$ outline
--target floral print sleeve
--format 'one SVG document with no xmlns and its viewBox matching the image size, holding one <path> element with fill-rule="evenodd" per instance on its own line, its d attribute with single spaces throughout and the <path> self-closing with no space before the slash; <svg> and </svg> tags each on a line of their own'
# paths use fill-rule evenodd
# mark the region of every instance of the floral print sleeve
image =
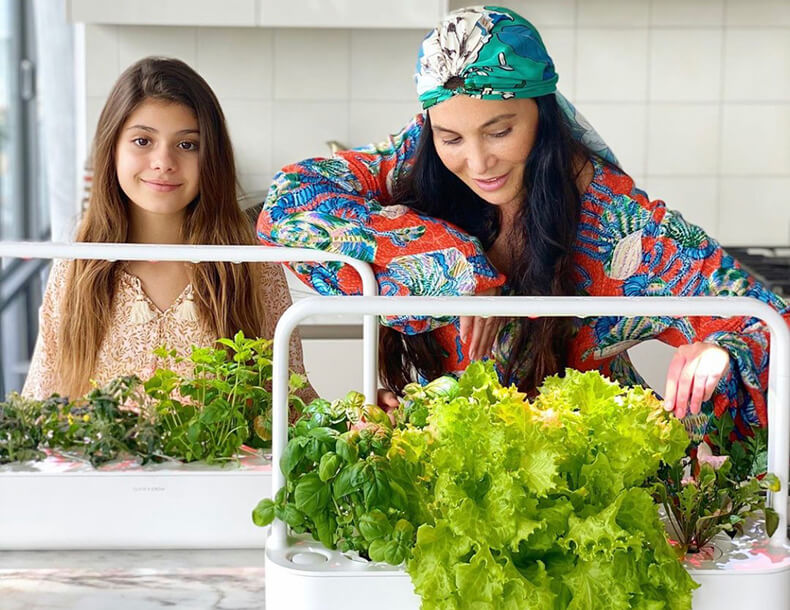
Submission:
<svg viewBox="0 0 790 610">
<path fill-rule="evenodd" d="M 313 158 L 286 167 L 276 175 L 257 223 L 257 231 L 262 244 L 311 248 L 343 254 L 371 263 L 378 281 L 380 294 L 434 296 L 470 295 L 503 283 L 504 279 L 487 260 L 479 242 L 449 224 L 417 213 L 404 206 L 388 205 L 391 200 L 392 185 L 408 170 L 424 120 L 420 114 L 402 131 L 381 144 L 338 153 L 330 158 Z M 361 286 L 356 271 L 338 263 L 298 263 L 290 266 L 302 280 L 321 294 L 360 294 Z M 385 323 L 409 334 L 424 332 L 448 324 L 449 318 L 388 318 Z"/>
<path fill-rule="evenodd" d="M 786 302 L 759 283 L 700 228 L 685 221 L 680 214 L 669 209 L 660 201 L 649 201 L 646 194 L 634 186 L 630 178 L 619 171 L 597 165 L 594 182 L 583 198 L 582 220 L 577 241 L 577 269 L 580 293 L 613 296 L 746 296 L 756 298 L 772 306 L 790 323 L 790 308 Z M 602 317 L 590 320 L 579 336 L 587 347 L 581 358 L 605 359 L 636 343 L 649 339 L 658 339 L 673 346 L 700 341 L 715 343 L 730 353 L 730 370 L 718 385 L 711 404 L 705 410 L 719 416 L 729 409 L 741 434 L 748 434 L 748 427 L 767 425 L 766 398 L 768 372 L 769 330 L 756 318 L 724 318 L 710 317 L 670 318 L 656 317 L 631 319 Z"/>
</svg>

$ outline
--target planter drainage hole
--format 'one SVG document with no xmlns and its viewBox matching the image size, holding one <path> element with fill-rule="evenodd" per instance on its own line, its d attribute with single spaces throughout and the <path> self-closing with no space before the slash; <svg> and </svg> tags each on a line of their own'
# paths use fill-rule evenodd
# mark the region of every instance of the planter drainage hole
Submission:
<svg viewBox="0 0 790 610">
<path fill-rule="evenodd" d="M 328 558 L 322 554 L 315 552 L 298 552 L 293 554 L 290 558 L 291 562 L 298 565 L 317 565 L 328 562 Z"/>
</svg>

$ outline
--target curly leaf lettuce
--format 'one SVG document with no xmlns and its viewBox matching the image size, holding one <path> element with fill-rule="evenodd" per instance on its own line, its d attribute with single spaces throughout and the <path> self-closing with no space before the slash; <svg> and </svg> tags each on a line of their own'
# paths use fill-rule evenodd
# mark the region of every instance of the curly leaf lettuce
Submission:
<svg viewBox="0 0 790 610">
<path fill-rule="evenodd" d="M 689 608 L 694 585 L 668 544 L 653 500 L 643 486 L 663 461 L 672 462 L 682 458 L 688 441 L 681 424 L 665 414 L 653 394 L 640 388 L 625 389 L 594 372 L 566 371 L 565 377 L 548 377 L 532 404 L 514 388 L 501 388 L 491 364 L 473 363 L 451 392 L 413 394 L 415 408 L 428 413 L 423 431 L 428 440 L 421 444 L 406 440 L 413 431 L 395 431 L 392 442 L 405 463 L 419 454 L 419 502 L 428 508 L 429 520 L 417 529 L 416 540 L 407 568 L 425 609 L 574 608 L 582 609 Z"/>
</svg>

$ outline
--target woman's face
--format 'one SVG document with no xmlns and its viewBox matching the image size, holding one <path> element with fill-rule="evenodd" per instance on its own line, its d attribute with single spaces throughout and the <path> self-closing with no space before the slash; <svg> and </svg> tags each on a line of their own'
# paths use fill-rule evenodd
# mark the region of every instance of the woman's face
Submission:
<svg viewBox="0 0 790 610">
<path fill-rule="evenodd" d="M 169 215 L 181 215 L 189 203 L 199 194 L 199 135 L 197 119 L 191 109 L 181 104 L 149 99 L 141 103 L 131 114 L 123 126 L 116 144 L 116 172 L 121 188 L 133 204 L 149 213 Z"/>
<path fill-rule="evenodd" d="M 523 183 L 525 163 L 535 141 L 538 127 L 538 107 L 533 99 L 482 100 L 463 95 L 457 95 L 430 108 L 429 112 L 435 148 L 443 164 L 480 197 L 491 204 L 518 209 L 523 199 Z"/>
</svg>

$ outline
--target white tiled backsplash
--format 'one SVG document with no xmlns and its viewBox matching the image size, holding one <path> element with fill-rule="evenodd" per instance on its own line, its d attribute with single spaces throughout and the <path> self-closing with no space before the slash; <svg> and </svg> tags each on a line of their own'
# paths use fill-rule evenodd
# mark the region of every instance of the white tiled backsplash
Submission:
<svg viewBox="0 0 790 610">
<path fill-rule="evenodd" d="M 623 164 L 654 200 L 659 197 L 725 244 L 790 244 L 790 0 L 513 0 L 505 3 L 529 18 L 540 30 L 557 65 L 560 89 L 576 104 L 614 149 Z M 426 32 L 419 30 L 286 29 L 85 25 L 86 146 L 107 93 L 122 69 L 140 57 L 157 54 L 179 57 L 197 69 L 216 91 L 229 121 L 243 186 L 248 190 L 266 189 L 273 173 L 286 163 L 327 152 L 327 139 L 354 146 L 369 143 L 399 129 L 418 109 L 412 78 L 418 44 Z M 452 7 L 467 4 L 453 0 Z"/>
</svg>

